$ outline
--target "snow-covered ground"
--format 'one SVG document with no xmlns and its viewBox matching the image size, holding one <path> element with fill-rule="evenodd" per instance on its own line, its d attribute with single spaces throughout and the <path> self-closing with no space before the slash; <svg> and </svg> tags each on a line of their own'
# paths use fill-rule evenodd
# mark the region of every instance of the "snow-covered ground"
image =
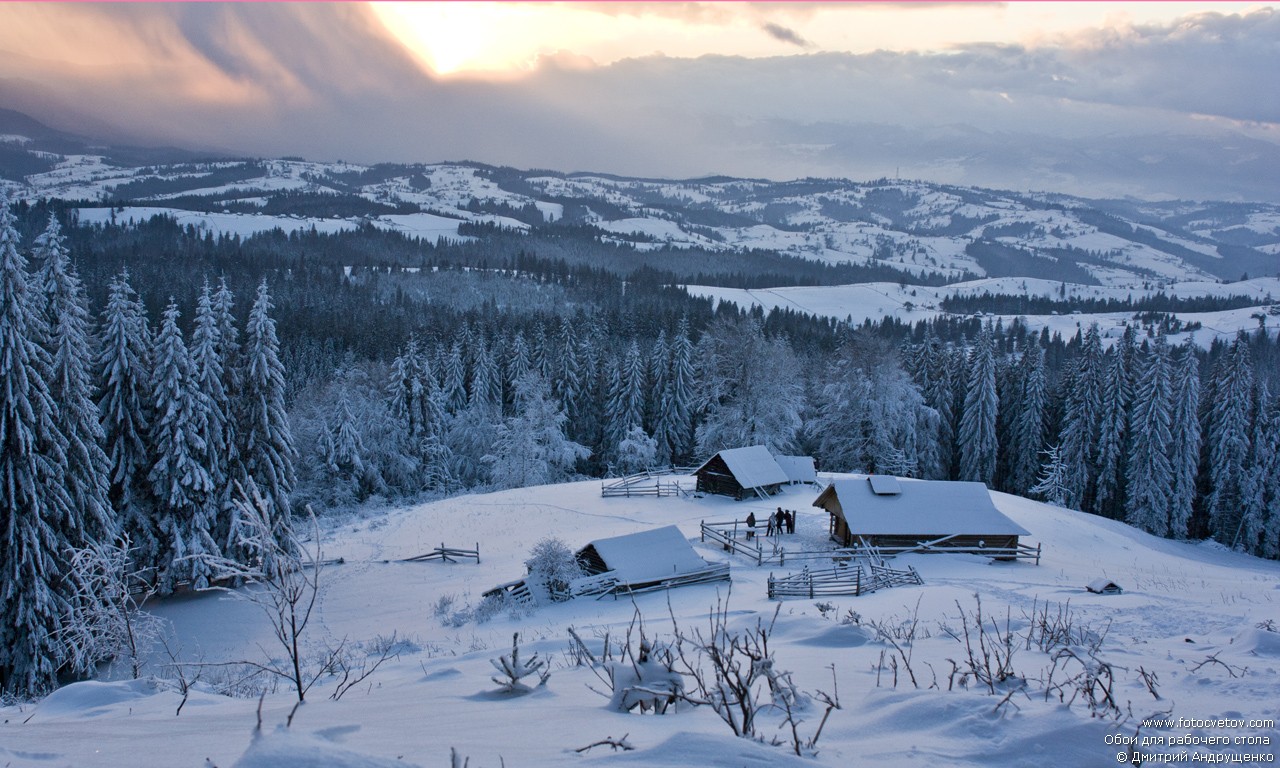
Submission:
<svg viewBox="0 0 1280 768">
<path fill-rule="evenodd" d="M 778 604 L 765 599 L 768 574 L 799 570 L 800 565 L 760 567 L 700 543 L 698 522 L 759 516 L 779 505 L 799 511 L 798 534 L 782 539 L 792 550 L 824 545 L 827 514 L 810 506 L 817 491 L 795 487 L 773 500 L 736 502 L 721 498 L 603 499 L 595 481 L 462 497 L 377 514 L 330 528 L 323 553 L 347 562 L 323 568 L 319 619 L 308 635 L 315 644 L 346 642 L 367 648 L 392 635 L 409 642 L 404 652 L 338 701 L 328 700 L 336 682 L 321 679 L 283 732 L 294 695 L 283 687 L 262 700 L 263 736 L 254 737 L 258 700 L 221 696 L 202 681 L 177 717 L 178 692 L 153 680 L 78 683 L 61 689 L 39 703 L 0 708 L 0 764 L 12 766 L 315 766 L 446 765 L 451 747 L 476 766 L 644 765 L 1102 766 L 1116 763 L 1117 737 L 1163 738 L 1140 749 L 1150 754 L 1274 755 L 1280 736 L 1273 723 L 1280 711 L 1280 634 L 1264 627 L 1280 620 L 1280 566 L 1217 547 L 1157 539 L 1115 522 L 996 493 L 995 504 L 1044 546 L 1042 563 L 995 564 L 976 556 L 909 556 L 897 562 L 917 568 L 925 584 L 830 600 L 830 609 L 804 599 L 783 601 L 770 642 L 778 666 L 792 672 L 801 690 L 834 692 L 833 668 L 842 709 L 832 712 L 812 759 L 790 756 L 787 748 L 740 740 L 706 707 L 645 716 L 611 711 L 591 670 L 570 664 L 568 627 L 598 648 L 606 631 L 617 641 L 638 612 L 651 639 L 670 637 L 672 615 L 686 632 L 707 626 L 708 609 L 727 598 L 731 627 L 748 628 L 769 620 Z M 523 576 L 522 561 L 536 540 L 555 535 L 577 549 L 588 541 L 676 523 L 706 560 L 731 562 L 733 585 L 703 585 L 619 600 L 582 598 L 488 621 L 447 627 L 435 611 L 443 597 L 474 604 L 490 586 Z M 187 661 L 262 660 L 272 641 L 257 609 L 224 593 L 170 599 L 148 607 L 172 623 L 171 647 Z M 1044 694 L 1051 657 L 1024 640 L 1034 609 L 1070 610 L 1078 643 L 1101 637 L 1096 656 L 1115 673 L 1113 694 L 1124 715 L 1120 721 L 1092 716 L 1082 697 L 1069 704 Z M 948 660 L 965 661 L 961 612 L 972 622 L 978 598 L 990 632 L 1011 632 L 1014 678 L 992 695 L 971 680 L 962 687 Z M 548 685 L 518 699 L 495 695 L 490 660 L 507 651 L 517 630 L 526 652 L 540 652 L 554 666 Z M 899 627 L 915 617 L 919 622 L 908 652 L 918 689 L 899 660 L 896 687 L 889 659 L 897 654 L 870 626 Z M 480 548 L 480 564 L 397 562 L 441 545 Z M 1142 719 L 1163 711 L 1194 720 L 1239 718 L 1245 726 L 1139 727 Z M 1097 577 L 1112 579 L 1126 589 L 1118 596 L 1090 595 L 1082 587 Z M 608 737 L 624 737 L 635 751 L 575 750 Z M 763 711 L 761 733 L 787 741 L 778 712 Z M 800 732 L 811 734 L 822 712 L 815 703 L 806 713 Z M 148 659 L 150 674 L 163 674 L 169 658 L 157 650 Z M 1169 739 L 1189 734 L 1201 742 L 1171 747 Z M 850 610 L 860 615 L 856 624 L 840 621 Z M 1158 701 L 1141 679 L 1153 679 Z"/>
<path fill-rule="evenodd" d="M 1180 298 L 1242 296 L 1257 297 L 1257 306 L 1213 312 L 1180 312 L 1175 314 L 1186 323 L 1201 323 L 1202 329 L 1169 337 L 1176 344 L 1189 337 L 1205 348 L 1216 338 L 1230 340 L 1241 330 L 1258 330 L 1260 314 L 1266 318 L 1269 332 L 1276 333 L 1280 320 L 1269 314 L 1270 307 L 1280 300 L 1280 278 L 1268 277 L 1226 284 L 1207 282 L 1174 283 L 1141 289 L 1078 285 L 1030 278 L 999 278 L 957 283 L 942 287 L 917 286 L 883 282 L 832 286 L 808 286 L 747 289 L 694 285 L 684 286 L 691 295 L 736 303 L 741 307 L 761 306 L 766 312 L 778 308 L 838 319 L 851 318 L 856 325 L 867 319 L 876 322 L 891 316 L 907 324 L 951 314 L 940 309 L 942 299 L 951 296 L 980 296 L 985 293 L 1057 298 L 1062 290 L 1066 299 L 1115 299 L 1121 301 L 1162 293 Z M 1123 332 L 1123 323 L 1135 324 L 1132 312 L 1043 315 L 989 315 L 1006 323 L 1021 318 L 1033 330 L 1044 328 L 1067 337 L 1095 322 L 1117 339 Z"/>
</svg>

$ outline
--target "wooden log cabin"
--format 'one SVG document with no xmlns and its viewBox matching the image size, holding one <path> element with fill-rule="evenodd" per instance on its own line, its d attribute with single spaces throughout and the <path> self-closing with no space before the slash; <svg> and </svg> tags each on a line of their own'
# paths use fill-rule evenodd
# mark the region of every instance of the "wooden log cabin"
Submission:
<svg viewBox="0 0 1280 768">
<path fill-rule="evenodd" d="M 744 498 L 769 496 L 777 492 L 782 485 L 789 482 L 789 476 L 778 464 L 764 445 L 722 450 L 695 470 L 698 492 L 725 495 L 740 500 Z"/>
<path fill-rule="evenodd" d="M 985 485 L 978 482 L 900 480 L 894 477 L 873 475 L 835 479 L 812 504 L 829 512 L 831 539 L 843 547 L 872 546 L 892 553 L 904 550 L 989 552 L 1004 559 L 1018 558 L 1020 538 L 1029 533 L 997 510 Z"/>
</svg>

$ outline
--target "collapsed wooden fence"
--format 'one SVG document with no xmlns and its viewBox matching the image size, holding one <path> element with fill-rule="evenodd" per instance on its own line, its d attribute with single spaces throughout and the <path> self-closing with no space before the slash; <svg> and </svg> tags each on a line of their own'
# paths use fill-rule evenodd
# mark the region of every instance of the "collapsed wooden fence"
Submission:
<svg viewBox="0 0 1280 768">
<path fill-rule="evenodd" d="M 819 570 L 810 570 L 807 566 L 800 572 L 777 577 L 770 574 L 767 587 L 769 599 L 798 598 L 810 599 L 833 596 L 858 596 L 898 586 L 924 584 L 917 571 L 909 566 L 905 571 L 872 564 L 865 568 L 859 563 L 852 566 L 845 565 Z"/>
<path fill-rule="evenodd" d="M 442 543 L 439 547 L 432 550 L 428 553 L 401 559 L 400 562 L 420 562 L 439 561 L 451 563 L 469 559 L 473 560 L 478 564 L 480 560 L 479 546 L 477 542 L 475 549 L 464 549 L 453 547 L 449 547 Z"/>
<path fill-rule="evenodd" d="M 637 497 L 652 496 L 657 497 L 683 495 L 688 496 L 692 491 L 683 486 L 675 476 L 689 474 L 693 468 L 679 467 L 648 470 L 621 478 L 602 481 L 602 497 Z"/>
</svg>

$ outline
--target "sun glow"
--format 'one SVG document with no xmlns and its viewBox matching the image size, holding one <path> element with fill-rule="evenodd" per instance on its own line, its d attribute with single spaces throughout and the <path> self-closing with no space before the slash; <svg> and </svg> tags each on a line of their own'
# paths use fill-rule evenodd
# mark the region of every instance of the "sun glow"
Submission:
<svg viewBox="0 0 1280 768">
<path fill-rule="evenodd" d="M 1023 44 L 1032 46 L 1090 29 L 1165 22 L 1198 11 L 1237 13 L 1257 8 L 1253 3 L 1081 3 L 1077 2 L 936 4 L 905 5 L 870 3 L 641 3 L 377 2 L 371 4 L 382 24 L 436 76 L 510 76 L 533 71 L 546 56 L 558 61 L 604 65 L 626 58 L 660 54 L 675 57 L 696 57 L 708 54 L 753 57 L 822 52 L 864 53 L 877 50 L 930 52 L 971 43 Z"/>
</svg>

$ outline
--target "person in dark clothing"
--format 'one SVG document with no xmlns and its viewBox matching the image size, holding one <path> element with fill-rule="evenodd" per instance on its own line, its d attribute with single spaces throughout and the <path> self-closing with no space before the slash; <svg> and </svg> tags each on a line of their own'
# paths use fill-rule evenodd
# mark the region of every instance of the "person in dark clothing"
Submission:
<svg viewBox="0 0 1280 768">
<path fill-rule="evenodd" d="M 779 534 L 785 533 L 785 527 L 786 513 L 779 507 L 774 517 L 775 519 L 775 525 Z"/>
<path fill-rule="evenodd" d="M 756 522 L 754 512 L 751 512 L 746 519 L 746 524 L 747 528 L 746 535 L 746 540 L 751 540 L 754 538 Z"/>
<path fill-rule="evenodd" d="M 795 534 L 795 526 L 796 524 L 794 511 L 785 511 L 785 523 L 788 534 Z"/>
</svg>

